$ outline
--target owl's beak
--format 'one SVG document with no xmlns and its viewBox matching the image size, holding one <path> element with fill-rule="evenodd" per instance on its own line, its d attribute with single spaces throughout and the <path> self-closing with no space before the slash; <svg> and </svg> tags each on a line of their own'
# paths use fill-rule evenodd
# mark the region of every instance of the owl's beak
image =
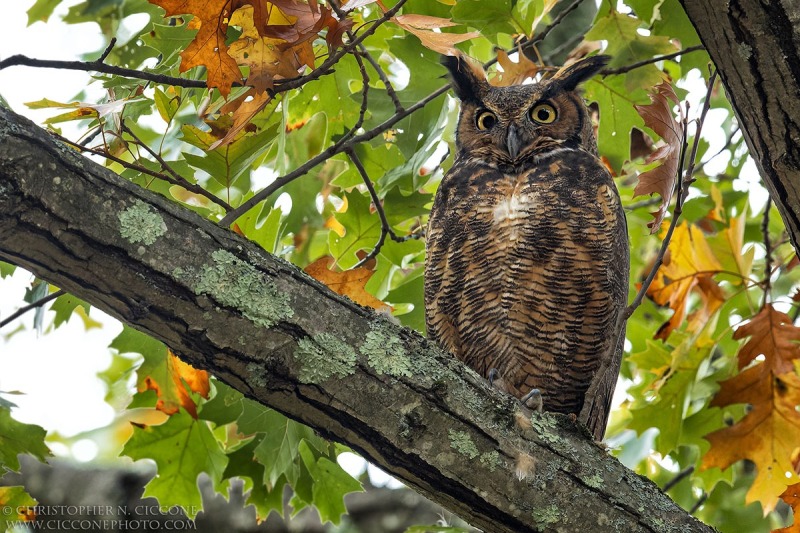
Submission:
<svg viewBox="0 0 800 533">
<path fill-rule="evenodd" d="M 506 147 L 509 154 L 512 160 L 516 158 L 518 154 L 521 147 L 521 142 L 514 124 L 510 124 L 507 131 L 506 143 Z"/>
</svg>

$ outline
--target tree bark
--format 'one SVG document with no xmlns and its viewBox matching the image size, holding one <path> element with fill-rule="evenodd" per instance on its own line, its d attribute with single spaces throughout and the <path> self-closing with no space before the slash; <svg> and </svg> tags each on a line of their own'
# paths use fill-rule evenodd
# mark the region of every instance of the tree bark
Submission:
<svg viewBox="0 0 800 533">
<path fill-rule="evenodd" d="M 800 252 L 800 2 L 795 0 L 680 0 L 707 50 L 718 69 L 751 154 L 755 161 L 765 184 L 784 221 L 795 249 Z"/>
<path fill-rule="evenodd" d="M 206 370 L 246 395 L 316 429 L 325 437 L 346 443 L 366 458 L 478 527 L 491 532 L 576 531 L 713 531 L 679 508 L 651 482 L 624 467 L 566 418 L 544 413 L 521 425 L 516 400 L 488 387 L 480 377 L 418 335 L 335 294 L 293 266 L 263 251 L 257 245 L 125 180 L 57 142 L 27 120 L 0 107 L 0 259 L 19 265 L 168 345 L 188 363 Z"/>
</svg>

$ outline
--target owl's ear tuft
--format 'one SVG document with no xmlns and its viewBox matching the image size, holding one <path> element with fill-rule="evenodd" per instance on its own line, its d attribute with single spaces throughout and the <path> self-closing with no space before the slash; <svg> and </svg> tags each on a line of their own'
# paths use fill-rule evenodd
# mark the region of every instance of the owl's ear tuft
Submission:
<svg viewBox="0 0 800 533">
<path fill-rule="evenodd" d="M 564 90 L 571 91 L 575 89 L 579 84 L 585 81 L 601 70 L 611 59 L 609 55 L 595 55 L 578 61 L 559 70 L 550 80 Z"/>
<path fill-rule="evenodd" d="M 442 56 L 441 63 L 449 70 L 453 88 L 458 98 L 462 101 L 480 102 L 485 94 L 489 87 L 485 72 L 482 67 L 474 62 L 465 55 L 461 54 Z"/>
</svg>

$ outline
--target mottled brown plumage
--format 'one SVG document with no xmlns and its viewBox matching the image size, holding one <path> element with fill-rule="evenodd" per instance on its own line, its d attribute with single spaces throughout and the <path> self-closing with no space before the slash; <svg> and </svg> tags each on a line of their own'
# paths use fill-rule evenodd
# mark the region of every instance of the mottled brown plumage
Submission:
<svg viewBox="0 0 800 533">
<path fill-rule="evenodd" d="M 461 102 L 455 162 L 438 189 L 428 225 L 425 287 L 427 334 L 486 378 L 494 368 L 506 391 L 520 398 L 534 388 L 540 389 L 545 410 L 578 415 L 599 441 L 603 437 L 620 363 L 621 346 L 616 331 L 627 298 L 629 259 L 625 218 L 612 177 L 599 159 L 590 116 L 576 86 L 602 68 L 608 58 L 599 55 L 569 66 L 538 84 L 490 87 L 482 70 L 463 57 L 447 57 L 442 61 L 451 73 L 454 89 Z M 587 390 L 596 377 L 594 401 L 585 402 Z"/>
</svg>

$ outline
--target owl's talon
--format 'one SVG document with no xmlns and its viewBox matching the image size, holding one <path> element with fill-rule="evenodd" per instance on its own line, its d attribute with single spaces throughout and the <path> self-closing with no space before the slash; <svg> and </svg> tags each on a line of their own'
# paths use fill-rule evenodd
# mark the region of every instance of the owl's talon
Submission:
<svg viewBox="0 0 800 533">
<path fill-rule="evenodd" d="M 541 413 L 543 409 L 543 401 L 541 391 L 537 388 L 533 388 L 524 396 L 520 400 L 521 404 L 534 412 Z"/>
<path fill-rule="evenodd" d="M 494 385 L 494 381 L 498 378 L 499 374 L 499 372 L 497 368 L 491 368 L 489 372 L 488 377 L 489 385 L 493 387 Z"/>
</svg>

